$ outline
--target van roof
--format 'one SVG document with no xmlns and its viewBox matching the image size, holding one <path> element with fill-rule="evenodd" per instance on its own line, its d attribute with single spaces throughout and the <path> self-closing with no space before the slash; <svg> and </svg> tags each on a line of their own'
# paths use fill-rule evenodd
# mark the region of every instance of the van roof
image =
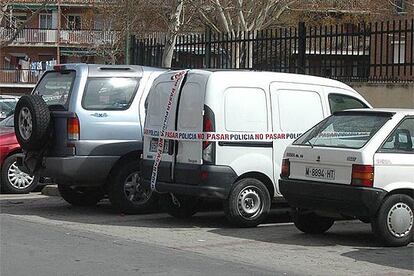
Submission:
<svg viewBox="0 0 414 276">
<path fill-rule="evenodd" d="M 208 74 L 210 78 L 215 76 L 227 79 L 229 80 L 234 79 L 236 80 L 242 78 L 254 78 L 254 80 L 259 82 L 264 81 L 292 82 L 298 83 L 305 84 L 328 86 L 336 87 L 345 89 L 349 91 L 351 87 L 341 82 L 336 80 L 320 77 L 300 74 L 288 73 L 273 72 L 263 71 L 240 70 L 228 69 L 191 69 L 188 73 L 204 74 L 202 75 Z"/>
</svg>

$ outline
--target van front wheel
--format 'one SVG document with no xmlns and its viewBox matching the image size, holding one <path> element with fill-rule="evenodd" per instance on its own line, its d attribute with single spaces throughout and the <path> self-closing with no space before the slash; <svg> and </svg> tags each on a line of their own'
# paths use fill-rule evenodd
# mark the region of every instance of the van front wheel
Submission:
<svg viewBox="0 0 414 276">
<path fill-rule="evenodd" d="M 265 220 L 270 210 L 271 202 L 270 193 L 264 184 L 259 180 L 252 178 L 246 178 L 240 180 L 235 183 L 231 191 L 228 199 L 224 201 L 224 209 L 227 219 L 236 226 L 241 227 L 255 227 Z"/>
</svg>

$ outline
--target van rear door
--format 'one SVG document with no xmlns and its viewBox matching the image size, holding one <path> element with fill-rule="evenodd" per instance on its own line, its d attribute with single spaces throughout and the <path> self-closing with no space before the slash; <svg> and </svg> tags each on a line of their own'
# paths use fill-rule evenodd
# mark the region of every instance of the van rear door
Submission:
<svg viewBox="0 0 414 276">
<path fill-rule="evenodd" d="M 180 132 L 194 132 L 199 133 L 203 131 L 203 111 L 207 77 L 206 75 L 194 73 L 189 73 L 179 96 L 178 115 L 176 125 L 176 130 Z M 175 154 L 176 154 L 174 162 L 179 166 L 179 164 L 189 164 L 202 165 L 202 141 L 197 140 L 193 141 L 183 140 L 178 140 Z"/>
</svg>

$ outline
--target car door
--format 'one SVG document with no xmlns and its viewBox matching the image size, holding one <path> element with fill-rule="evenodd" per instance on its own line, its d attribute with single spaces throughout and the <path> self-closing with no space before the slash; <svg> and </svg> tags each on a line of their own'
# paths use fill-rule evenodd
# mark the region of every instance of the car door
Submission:
<svg viewBox="0 0 414 276">
<path fill-rule="evenodd" d="M 386 185 L 394 183 L 396 185 L 393 189 L 398 188 L 398 184 L 404 186 L 407 182 L 414 186 L 414 167 L 413 169 L 414 161 L 414 117 L 405 117 L 386 139 L 374 157 L 375 164 L 374 181 L 374 185 L 379 188 L 384 188 Z"/>
<path fill-rule="evenodd" d="M 290 84 L 274 82 L 270 85 L 271 97 L 272 121 L 273 133 L 281 135 L 273 141 L 273 175 L 275 183 L 278 181 L 281 167 L 281 163 L 285 149 L 291 143 L 301 134 L 330 114 L 323 106 L 321 87 L 311 85 L 299 84 Z M 279 193 L 278 188 L 275 192 Z"/>
</svg>

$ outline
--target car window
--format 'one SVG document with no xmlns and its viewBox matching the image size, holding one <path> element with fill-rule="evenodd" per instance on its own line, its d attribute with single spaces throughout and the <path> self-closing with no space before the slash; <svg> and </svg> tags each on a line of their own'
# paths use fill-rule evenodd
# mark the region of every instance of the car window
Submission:
<svg viewBox="0 0 414 276">
<path fill-rule="evenodd" d="M 38 94 L 43 96 L 43 98 L 48 105 L 66 105 L 69 95 L 71 89 L 75 78 L 76 72 L 74 71 L 63 71 L 61 72 L 54 71 L 50 72 L 47 72 L 36 87 L 33 94 Z"/>
<path fill-rule="evenodd" d="M 321 122 L 312 128 L 296 140 L 293 144 L 326 147 L 331 147 L 357 149 L 363 147 L 374 135 L 389 119 L 391 115 L 387 113 L 381 114 L 370 114 L 366 112 L 362 113 L 349 112 L 331 116 Z"/>
<path fill-rule="evenodd" d="M 405 153 L 414 153 L 414 118 L 409 118 L 402 121 L 402 122 L 392 133 L 386 140 L 381 148 L 380 152 L 389 152 L 396 153 L 394 152 Z"/>
<path fill-rule="evenodd" d="M 14 112 L 15 107 L 17 103 L 17 100 L 15 99 L 0 99 L 0 119 L 4 119 L 5 118 Z"/>
<path fill-rule="evenodd" d="M 328 98 L 330 107 L 332 113 L 349 109 L 368 108 L 368 106 L 359 100 L 351 96 L 340 94 L 329 94 Z"/>
<path fill-rule="evenodd" d="M 82 106 L 87 110 L 124 110 L 128 109 L 132 102 L 136 93 L 140 79 L 134 78 L 111 77 L 109 78 L 92 78 L 88 80 L 82 100 Z"/>
<path fill-rule="evenodd" d="M 14 115 L 12 115 L 8 117 L 2 121 L 0 121 L 0 127 L 14 127 Z"/>
</svg>

